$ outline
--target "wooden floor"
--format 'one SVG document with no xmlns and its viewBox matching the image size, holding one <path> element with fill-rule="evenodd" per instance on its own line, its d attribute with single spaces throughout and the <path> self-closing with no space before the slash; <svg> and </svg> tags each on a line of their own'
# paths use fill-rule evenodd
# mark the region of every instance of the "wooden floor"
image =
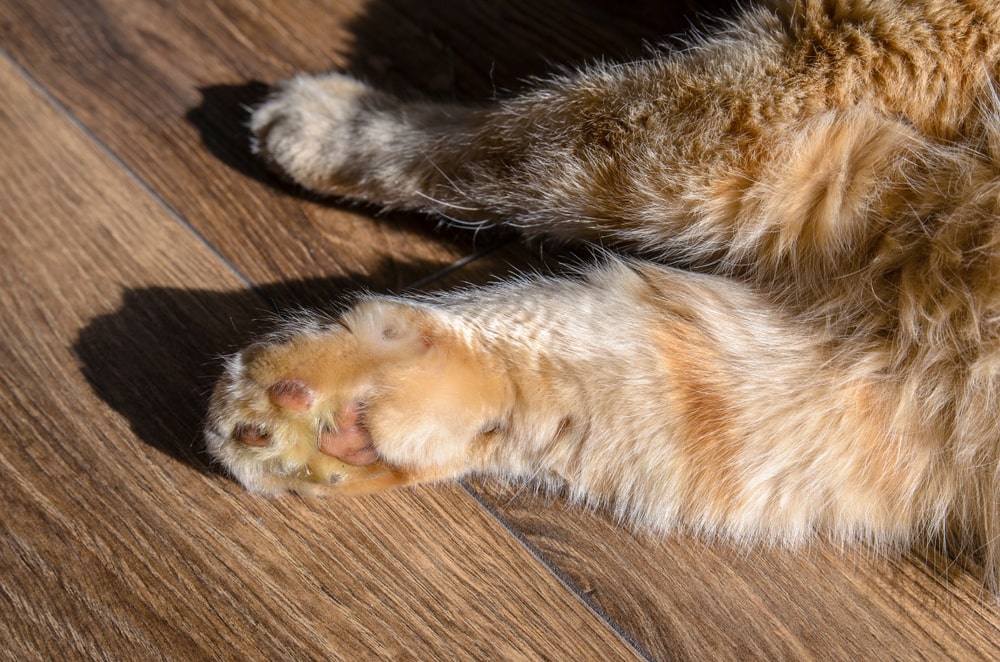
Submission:
<svg viewBox="0 0 1000 662">
<path fill-rule="evenodd" d="M 804 550 L 741 549 L 680 536 L 657 540 L 533 491 L 487 482 L 432 487 L 345 501 L 255 498 L 212 470 L 201 451 L 199 424 L 220 354 L 240 346 L 275 308 L 326 303 L 362 287 L 380 291 L 441 287 L 545 261 L 545 250 L 520 248 L 501 235 L 465 236 L 426 219 L 347 208 L 307 197 L 267 176 L 245 147 L 246 106 L 260 100 L 267 83 L 303 70 L 347 69 L 398 91 L 475 101 L 518 88 L 525 77 L 593 59 L 642 55 L 644 44 L 686 27 L 695 16 L 680 3 L 581 0 L 0 0 L 0 634 L 0 657 L 11 659 L 557 659 L 997 659 L 1000 655 L 1000 612 L 982 592 L 976 564 L 923 550 L 887 559 L 817 543 Z"/>
</svg>

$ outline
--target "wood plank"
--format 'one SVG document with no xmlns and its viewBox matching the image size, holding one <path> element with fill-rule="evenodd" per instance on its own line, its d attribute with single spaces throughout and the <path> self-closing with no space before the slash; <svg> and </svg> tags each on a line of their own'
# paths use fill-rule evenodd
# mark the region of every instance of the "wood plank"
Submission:
<svg viewBox="0 0 1000 662">
<path fill-rule="evenodd" d="M 344 59 L 336 54 L 346 41 L 342 26 L 358 11 L 357 3 L 331 3 L 323 17 L 304 16 L 302 3 L 263 5 L 241 0 L 221 4 L 78 0 L 30 2 L 7 0 L 0 7 L 0 44 L 164 200 L 255 282 L 342 275 L 355 284 L 395 289 L 463 257 L 476 247 L 470 239 L 425 232 L 427 221 L 403 215 L 379 217 L 311 197 L 268 174 L 248 152 L 247 106 L 260 101 L 268 89 L 262 82 L 282 78 L 301 68 L 326 67 Z M 308 27 L 301 38 L 282 22 L 298 19 Z M 310 301 L 317 302 L 339 293 L 317 290 Z"/>
<path fill-rule="evenodd" d="M 677 4 L 644 1 L 625 8 L 609 0 L 577 0 L 494 2 L 303 0 L 276 3 L 253 0 L 221 0 L 215 3 L 113 0 L 1 0 L 0 5 L 0 44 L 172 207 L 256 283 L 348 273 L 353 283 L 384 289 L 402 287 L 480 247 L 490 247 L 494 236 L 451 233 L 428 234 L 433 222 L 401 214 L 378 217 L 314 199 L 276 181 L 247 153 L 246 107 L 261 100 L 269 83 L 297 72 L 338 68 L 366 75 L 389 87 L 451 98 L 482 99 L 522 85 L 527 76 L 548 74 L 554 66 L 574 66 L 593 58 L 641 55 L 644 42 L 686 27 L 691 15 L 677 9 Z M 338 293 L 317 289 L 308 302 L 319 302 Z"/>
<path fill-rule="evenodd" d="M 803 549 L 747 548 L 682 534 L 657 537 L 616 524 L 607 513 L 585 511 L 568 505 L 562 497 L 535 494 L 533 490 L 489 480 L 469 481 L 467 487 L 591 600 L 655 656 L 664 659 L 805 659 L 832 660 L 883 659 L 1000 659 L 1000 615 L 993 597 L 984 592 L 972 562 L 943 558 L 933 550 L 918 550 L 902 556 L 877 556 L 864 549 L 843 549 L 817 540 Z"/>
<path fill-rule="evenodd" d="M 647 47 L 690 28 L 705 13 L 732 10 L 733 0 L 708 0 L 704 2 L 642 0 L 625 3 L 608 0 L 524 0 L 489 1 L 463 0 L 379 0 L 366 3 L 364 9 L 344 28 L 352 40 L 343 68 L 399 92 L 411 91 L 434 97 L 483 101 L 521 89 L 531 78 L 546 76 L 561 68 L 574 68 L 599 59 L 614 60 L 647 56 Z"/>
<path fill-rule="evenodd" d="M 363 282 L 380 288 L 400 286 L 466 252 L 463 242 L 428 236 L 419 220 L 392 217 L 389 222 L 297 197 L 288 189 L 276 189 L 244 151 L 239 104 L 252 101 L 264 88 L 244 82 L 279 78 L 299 69 L 320 70 L 333 66 L 365 74 L 382 85 L 448 97 L 479 99 L 519 86 L 521 76 L 547 73 L 555 65 L 639 52 L 641 41 L 683 26 L 690 16 L 669 3 L 574 2 L 570 0 L 438 3 L 416 0 L 337 1 L 258 3 L 229 0 L 219 3 L 27 2 L 1 1 L 0 36 L 5 46 L 105 142 L 256 282 L 285 281 L 260 289 L 265 296 L 287 303 L 318 301 Z M 679 536 L 660 541 L 620 529 L 604 517 L 565 508 L 562 502 L 474 482 L 469 488 L 639 641 L 663 658 L 707 657 L 997 657 L 997 614 L 972 575 L 938 559 L 911 555 L 898 562 L 866 558 L 864 552 L 843 552 L 818 543 L 805 551 L 741 550 Z M 141 438 L 181 456 L 174 439 L 190 431 L 194 418 L 182 426 L 135 398 L 126 386 L 155 367 L 179 394 L 195 366 L 189 346 L 145 362 L 136 350 L 90 380 L 103 398 L 125 414 Z M 126 296 L 125 315 L 108 318 L 109 330 L 98 329 L 89 366 L 98 365 L 110 332 L 121 326 L 131 336 L 150 324 L 145 308 L 169 309 L 182 292 L 152 290 Z M 261 303 L 204 295 L 181 307 L 250 310 Z M 162 369 L 171 353 L 186 357 L 174 372 Z M 225 339 L 234 335 L 218 329 L 206 335 Z M 180 321 L 170 329 L 183 335 Z"/>
<path fill-rule="evenodd" d="M 263 305 L 205 246 L 35 90 L 6 59 L 0 58 L 0 120 L 6 129 L 0 136 L 0 266 L 0 473 L 0 503 L 0 638 L 9 659 L 292 659 L 560 657 L 566 659 L 629 658 L 635 653 L 457 487 L 417 490 L 347 501 L 267 500 L 249 495 L 210 469 L 196 450 L 202 398 L 195 374 L 213 371 L 206 363 Z"/>
</svg>

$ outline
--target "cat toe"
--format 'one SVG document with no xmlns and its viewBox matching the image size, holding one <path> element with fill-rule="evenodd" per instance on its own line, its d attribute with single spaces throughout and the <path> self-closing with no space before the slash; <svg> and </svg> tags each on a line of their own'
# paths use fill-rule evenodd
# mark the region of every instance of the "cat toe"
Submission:
<svg viewBox="0 0 1000 662">
<path fill-rule="evenodd" d="M 233 438 L 238 442 L 247 446 L 256 447 L 267 447 L 271 442 L 269 433 L 261 426 L 249 424 L 241 424 L 236 426 L 233 433 Z"/>
<path fill-rule="evenodd" d="M 303 381 L 295 379 L 282 379 L 270 386 L 267 390 L 269 400 L 276 406 L 285 409 L 301 412 L 307 411 L 312 407 L 314 396 L 312 389 Z"/>
</svg>

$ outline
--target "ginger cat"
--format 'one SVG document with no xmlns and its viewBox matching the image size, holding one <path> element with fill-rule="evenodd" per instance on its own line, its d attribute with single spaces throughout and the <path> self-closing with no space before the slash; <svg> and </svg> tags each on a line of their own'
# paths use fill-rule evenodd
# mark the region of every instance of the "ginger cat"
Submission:
<svg viewBox="0 0 1000 662">
<path fill-rule="evenodd" d="M 614 245 L 634 257 L 607 256 L 570 278 L 524 278 L 487 287 L 427 297 L 368 297 L 338 319 L 304 316 L 231 358 L 212 399 L 206 435 L 209 452 L 248 489 L 263 492 L 357 493 L 478 473 L 550 482 L 580 501 L 605 507 L 636 523 L 664 531 L 678 527 L 745 540 L 793 542 L 817 535 L 894 547 L 949 534 L 982 551 L 992 589 L 1000 571 L 1000 110 L 1000 4 L 993 0 L 789 0 L 747 10 L 709 37 L 692 38 L 688 47 L 637 62 L 599 65 L 550 79 L 521 96 L 478 107 L 400 100 L 345 75 L 300 76 L 286 82 L 251 118 L 259 155 L 311 191 L 442 216 L 471 227 L 503 220 L 529 235 Z"/>
</svg>

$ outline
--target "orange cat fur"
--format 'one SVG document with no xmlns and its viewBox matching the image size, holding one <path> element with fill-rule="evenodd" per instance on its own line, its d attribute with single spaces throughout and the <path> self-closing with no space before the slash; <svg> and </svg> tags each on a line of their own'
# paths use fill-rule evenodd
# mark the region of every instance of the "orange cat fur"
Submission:
<svg viewBox="0 0 1000 662">
<path fill-rule="evenodd" d="M 553 78 L 522 95 L 480 108 L 400 100 L 342 74 L 294 77 L 253 115 L 260 155 L 310 190 L 439 215 L 473 226 L 503 221 L 533 235 L 615 244 L 636 258 L 608 257 L 574 277 L 524 279 L 430 298 L 369 297 L 339 319 L 305 316 L 232 358 L 213 396 L 207 431 L 208 450 L 245 486 L 258 491 L 360 492 L 479 473 L 554 482 L 574 497 L 658 530 L 682 527 L 743 540 L 798 541 L 817 534 L 893 547 L 951 532 L 984 551 L 988 582 L 996 589 L 1000 557 L 1000 108 L 994 86 L 1000 70 L 1000 6 L 993 1 L 792 0 L 747 10 L 709 37 L 693 38 L 688 47 L 627 64 L 597 66 Z"/>
</svg>

